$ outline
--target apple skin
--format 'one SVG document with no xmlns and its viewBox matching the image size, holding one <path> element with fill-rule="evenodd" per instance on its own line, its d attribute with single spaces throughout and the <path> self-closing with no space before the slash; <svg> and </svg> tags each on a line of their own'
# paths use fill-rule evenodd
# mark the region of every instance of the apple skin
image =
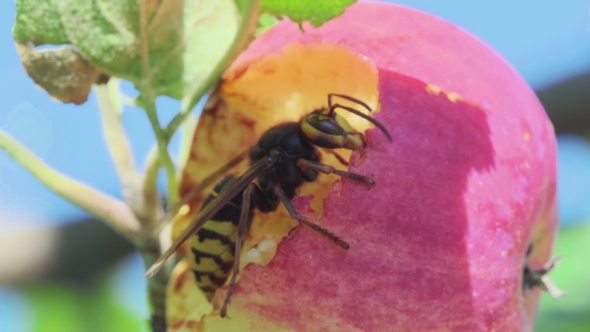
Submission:
<svg viewBox="0 0 590 332">
<path fill-rule="evenodd" d="M 468 33 L 440 19 L 405 7 L 380 3 L 357 3 L 348 8 L 343 15 L 316 29 L 308 27 L 303 34 L 295 23 L 283 21 L 258 38 L 225 75 L 242 71 L 250 64 L 270 54 L 280 54 L 283 47 L 291 43 L 303 45 L 336 44 L 369 61 L 377 68 L 380 111 L 374 115 L 392 134 L 394 142 L 389 142 L 379 130 L 371 129 L 366 132 L 367 150 L 353 154 L 350 171 L 373 176 L 377 183 L 372 189 L 345 180 L 337 182 L 325 202 L 320 224 L 349 242 L 352 248 L 346 253 L 308 228 L 297 227 L 279 246 L 275 257 L 266 266 L 248 265 L 236 288 L 229 310 L 234 325 L 245 331 L 532 331 L 539 290 L 522 293 L 522 275 L 525 261 L 534 269 L 539 269 L 549 259 L 558 223 L 556 209 L 556 148 L 554 130 L 536 96 L 526 83 L 496 52 Z M 294 201 L 300 211 L 308 210 L 311 197 L 300 197 Z M 528 259 L 525 254 L 530 243 L 535 247 Z M 220 329 L 223 322 L 210 323 Z"/>
</svg>

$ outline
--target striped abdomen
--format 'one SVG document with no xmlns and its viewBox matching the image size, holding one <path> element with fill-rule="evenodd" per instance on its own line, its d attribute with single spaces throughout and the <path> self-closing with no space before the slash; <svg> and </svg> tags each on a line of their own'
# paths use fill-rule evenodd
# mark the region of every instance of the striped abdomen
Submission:
<svg viewBox="0 0 590 332">
<path fill-rule="evenodd" d="M 215 214 L 211 220 L 207 221 L 204 225 L 191 239 L 191 250 L 192 254 L 191 267 L 196 278 L 198 287 L 202 290 L 208 299 L 212 299 L 217 288 L 221 287 L 227 280 L 232 269 L 235 258 L 235 243 L 238 232 L 238 225 L 241 212 L 242 194 L 239 194 Z M 217 184 L 212 193 L 208 196 L 203 205 L 205 206 L 227 187 L 236 180 L 232 177 L 227 177 Z M 250 216 L 250 221 L 252 217 L 252 210 Z"/>
</svg>

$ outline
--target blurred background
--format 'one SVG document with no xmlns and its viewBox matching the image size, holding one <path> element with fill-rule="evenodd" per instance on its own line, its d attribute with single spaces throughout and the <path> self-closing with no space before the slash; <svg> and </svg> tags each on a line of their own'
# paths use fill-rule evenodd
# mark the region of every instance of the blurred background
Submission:
<svg viewBox="0 0 590 332">
<path fill-rule="evenodd" d="M 536 92 L 554 124 L 558 137 L 559 161 L 559 205 L 562 227 L 555 252 L 567 258 L 552 275 L 555 282 L 567 291 L 568 295 L 555 301 L 543 294 L 536 331 L 590 331 L 590 268 L 587 258 L 590 248 L 590 3 L 586 0 L 523 0 L 519 1 L 406 0 L 394 1 L 441 17 L 473 33 L 493 47 L 518 70 Z M 0 151 L 0 331 L 147 331 L 145 321 L 148 317 L 144 280 L 138 277 L 145 271 L 140 258 L 127 243 L 99 221 L 50 192 L 4 153 Z M 63 105 L 50 100 L 47 94 L 36 87 L 23 70 L 11 36 L 16 10 L 14 1 L 1 1 L 0 9 L 0 126 L 57 170 L 120 198 L 120 185 L 104 142 L 97 103 L 94 94 L 83 106 Z M 147 118 L 139 109 L 126 108 L 123 118 L 132 144 L 137 165 L 143 165 L 143 159 L 155 142 Z M 179 108 L 178 102 L 161 97 L 158 105 L 163 121 L 168 121 Z M 133 97 L 133 86 L 123 84 L 123 91 Z M 171 145 L 173 150 L 179 145 L 174 140 Z"/>
</svg>

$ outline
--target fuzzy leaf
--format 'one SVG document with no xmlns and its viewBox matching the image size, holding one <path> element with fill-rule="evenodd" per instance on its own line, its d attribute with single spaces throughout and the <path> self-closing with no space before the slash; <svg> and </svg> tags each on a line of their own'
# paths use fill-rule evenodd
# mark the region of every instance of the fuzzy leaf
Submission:
<svg viewBox="0 0 590 332">
<path fill-rule="evenodd" d="M 101 0 L 78 1 L 74 0 L 17 0 L 17 18 L 13 33 L 16 41 L 22 43 L 61 45 L 66 44 L 74 46 L 81 56 L 100 71 L 110 76 L 120 77 L 131 81 L 141 90 L 150 89 L 156 95 L 165 95 L 179 99 L 194 85 L 201 85 L 217 62 L 227 50 L 237 30 L 239 18 L 235 3 L 231 0 L 188 0 L 181 2 L 170 0 L 149 1 L 145 0 L 136 1 L 128 0 L 115 1 Z M 88 75 L 73 70 L 72 75 Z M 90 71 L 97 70 L 85 68 Z"/>
</svg>

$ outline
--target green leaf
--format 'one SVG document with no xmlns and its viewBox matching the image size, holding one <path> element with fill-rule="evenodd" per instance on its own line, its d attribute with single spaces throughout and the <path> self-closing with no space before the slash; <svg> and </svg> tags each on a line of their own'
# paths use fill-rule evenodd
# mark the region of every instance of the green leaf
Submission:
<svg viewBox="0 0 590 332">
<path fill-rule="evenodd" d="M 258 36 L 265 32 L 274 26 L 278 21 L 275 17 L 267 13 L 262 13 L 264 14 L 261 14 L 258 21 L 258 26 L 255 35 Z"/>
<path fill-rule="evenodd" d="M 35 45 L 51 44 L 56 45 L 68 44 L 74 46 L 83 58 L 101 71 L 109 75 L 126 79 L 134 83 L 139 90 L 154 96 L 163 94 L 180 100 L 191 87 L 202 85 L 217 62 L 222 58 L 232 41 L 238 28 L 239 18 L 235 3 L 231 0 L 187 0 L 183 1 L 167 0 L 154 1 L 146 0 L 122 0 L 118 1 L 96 0 L 17 0 L 17 18 L 13 33 L 15 40 L 21 43 L 31 42 Z"/>
<path fill-rule="evenodd" d="M 564 258 L 562 263 L 551 274 L 552 280 L 567 294 L 557 299 L 550 298 L 549 294 L 543 293 L 538 313 L 535 332 L 562 331 L 587 331 L 590 324 L 590 266 L 588 262 L 588 254 L 590 250 L 590 224 L 586 223 L 584 226 L 564 229 L 560 233 L 557 240 L 554 256 L 562 255 Z"/>
<path fill-rule="evenodd" d="M 263 0 L 261 4 L 261 11 L 281 18 L 286 16 L 300 25 L 305 21 L 309 21 L 314 27 L 318 27 L 330 20 L 342 14 L 346 8 L 356 1 L 354 0 L 300 0 L 296 1 L 286 0 Z"/>
<path fill-rule="evenodd" d="M 18 41 L 31 41 L 36 45 L 48 44 L 57 45 L 68 43 L 68 38 L 61 23 L 59 11 L 52 1 L 48 0 L 32 1 L 26 1 L 16 0 L 17 9 L 16 22 L 13 32 L 14 39 Z"/>
<path fill-rule="evenodd" d="M 247 8 L 248 4 L 248 0 L 234 0 L 234 2 L 237 8 L 240 13 L 244 13 L 244 10 Z"/>
</svg>

